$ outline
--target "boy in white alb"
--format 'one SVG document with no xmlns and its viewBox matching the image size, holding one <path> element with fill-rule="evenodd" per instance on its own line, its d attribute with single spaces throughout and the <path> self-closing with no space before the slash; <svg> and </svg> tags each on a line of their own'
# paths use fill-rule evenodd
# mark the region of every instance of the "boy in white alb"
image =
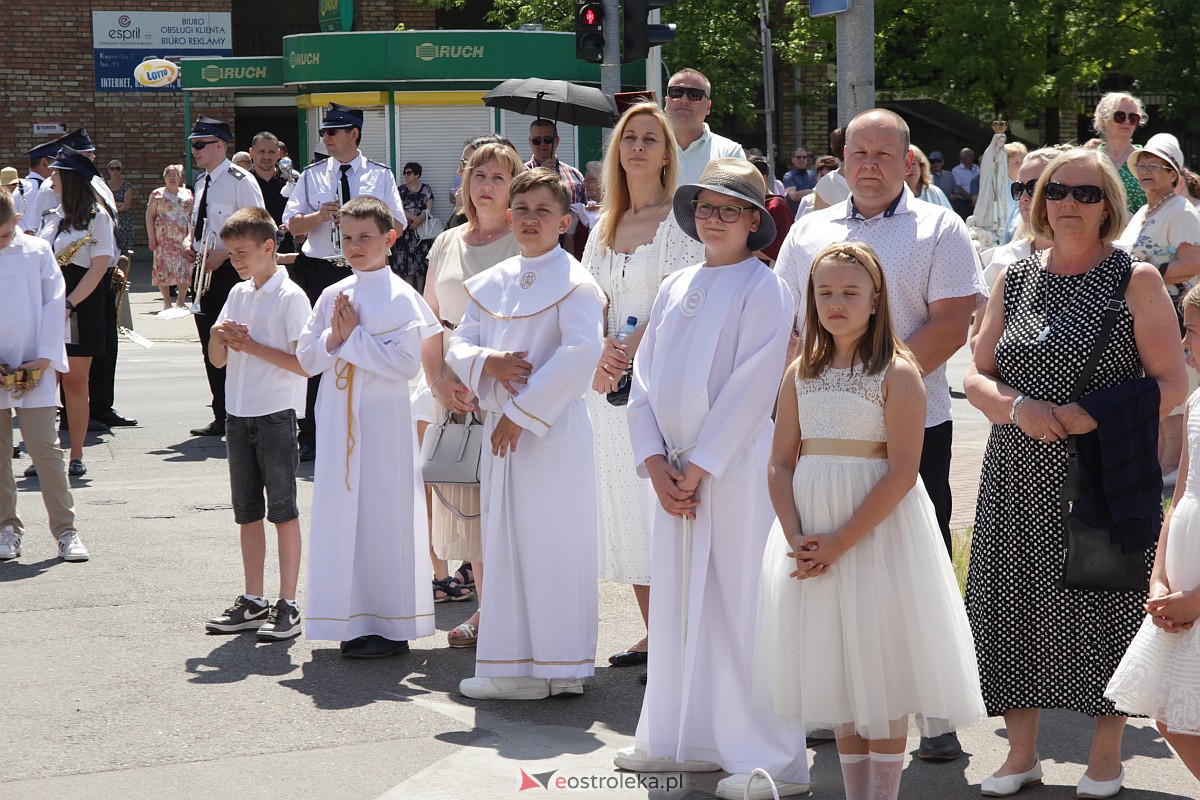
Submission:
<svg viewBox="0 0 1200 800">
<path fill-rule="evenodd" d="M 230 608 L 205 624 L 209 633 L 232 633 L 255 629 L 257 641 L 283 641 L 301 634 L 300 612 L 295 599 L 302 546 L 295 476 L 298 460 L 296 444 L 297 414 L 304 409 L 306 377 L 294 352 L 311 310 L 306 295 L 275 262 L 276 225 L 266 209 L 251 207 L 234 212 L 225 222 L 219 233 L 241 282 L 233 286 L 211 329 L 208 358 L 218 368 L 227 368 L 225 426 L 234 516 L 240 530 L 245 589 Z M 273 607 L 264 596 L 265 541 L 264 516 L 277 530 L 280 582 L 279 598 Z"/>
<path fill-rule="evenodd" d="M 558 173 L 537 167 L 516 177 L 510 187 L 509 223 L 522 252 L 464 282 L 471 301 L 452 337 L 446 362 L 477 397 L 480 408 L 488 412 L 485 428 L 488 437 L 481 462 L 482 541 L 487 572 L 488 603 L 479 622 L 476 677 L 461 681 L 460 692 L 479 699 L 541 699 L 553 694 L 581 694 L 584 678 L 593 676 L 598 624 L 595 462 L 591 422 L 583 399 L 603 347 L 603 294 L 588 272 L 557 245 L 569 224 L 569 191 Z M 557 578 L 552 582 L 536 579 L 553 563 Z"/>
<path fill-rule="evenodd" d="M 56 373 L 68 370 L 65 346 L 66 284 L 49 243 L 18 230 L 14 203 L 6 190 L 0 189 L 0 287 L 0 369 L 4 374 L 3 390 L 0 394 L 0 455 L 7 456 L 12 449 L 13 413 L 20 422 L 22 438 L 35 466 L 53 537 L 58 541 L 58 556 L 67 561 L 87 561 L 89 556 L 77 535 L 72 494 L 69 487 L 63 453 L 58 443 L 55 417 L 58 397 Z M 17 492 L 10 459 L 6 457 L 0 467 L 0 561 L 18 558 L 22 552 L 23 525 L 16 512 Z"/>
<path fill-rule="evenodd" d="M 615 766 L 639 772 L 726 771 L 735 774 L 718 782 L 717 797 L 741 800 L 755 767 L 770 772 L 782 797 L 809 792 L 804 725 L 755 712 L 752 685 L 758 583 L 764 549 L 775 515 L 768 491 L 767 469 L 773 430 L 771 413 L 782 372 L 795 307 L 786 285 L 751 254 L 775 239 L 775 225 L 766 210 L 765 183 L 753 165 L 743 159 L 722 158 L 709 162 L 698 183 L 678 187 L 673 210 L 682 230 L 705 244 L 705 263 L 673 273 L 661 285 L 636 359 L 627 415 L 637 470 L 650 479 L 656 498 L 653 521 L 648 681 L 634 746 L 617 752 Z M 760 781 L 748 787 L 750 798 L 772 798 L 768 784 Z"/>
<path fill-rule="evenodd" d="M 310 542 L 306 625 L 308 639 L 340 640 L 342 654 L 349 658 L 382 658 L 408 650 L 408 640 L 434 634 L 433 598 L 429 586 L 428 523 L 407 383 L 420 371 L 422 340 L 442 330 L 434 314 L 412 287 L 388 269 L 387 256 L 396 237 L 389 208 L 376 198 L 362 196 L 345 203 L 340 212 L 343 251 L 353 274 L 324 290 L 300 339 L 297 356 L 308 373 L 322 376 L 317 401 L 317 447 Z"/>
</svg>

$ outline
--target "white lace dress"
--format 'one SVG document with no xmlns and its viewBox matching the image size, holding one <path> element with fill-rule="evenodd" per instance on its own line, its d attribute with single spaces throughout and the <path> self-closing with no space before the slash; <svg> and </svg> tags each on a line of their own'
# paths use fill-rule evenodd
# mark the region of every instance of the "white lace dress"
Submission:
<svg viewBox="0 0 1200 800">
<path fill-rule="evenodd" d="M 1200 736 L 1200 626 L 1178 633 L 1168 633 L 1154 625 L 1147 615 L 1107 686 L 1105 695 L 1121 713 L 1147 716 L 1163 722 L 1172 733 Z M 1185 492 L 1177 506 L 1172 510 L 1165 559 L 1168 584 L 1172 591 L 1190 591 L 1200 584 L 1200 392 L 1194 392 L 1187 401 L 1187 433 L 1189 465 Z"/>
<path fill-rule="evenodd" d="M 606 580 L 648 586 L 650 577 L 650 482 L 637 477 L 625 408 L 608 404 L 605 395 L 589 390 L 585 397 L 593 425 L 596 449 L 599 509 L 598 537 L 600 577 Z M 653 240 L 626 254 L 600 247 L 598 233 L 589 237 L 582 262 L 600 285 L 608 299 L 605 337 L 612 337 L 630 316 L 636 317 L 639 325 L 646 323 L 662 280 L 674 271 L 703 262 L 704 246 L 683 232 L 671 212 L 659 225 Z"/>
<path fill-rule="evenodd" d="M 897 722 L 906 716 L 929 737 L 974 724 L 985 716 L 972 637 L 961 598 L 928 495 L 920 480 L 885 520 L 836 561 L 826 575 L 801 581 L 790 577 L 796 566 L 779 523 L 775 523 L 765 550 L 760 581 L 755 663 L 756 705 L 782 716 L 801 717 L 809 731 L 823 728 L 876 740 L 906 735 Z M 859 369 L 829 369 L 818 379 L 797 382 L 800 427 L 806 439 L 886 441 L 882 375 L 868 376 Z M 889 467 L 886 459 L 827 455 L 803 455 L 797 464 L 792 487 L 805 533 L 829 533 L 837 530 L 855 511 Z"/>
</svg>

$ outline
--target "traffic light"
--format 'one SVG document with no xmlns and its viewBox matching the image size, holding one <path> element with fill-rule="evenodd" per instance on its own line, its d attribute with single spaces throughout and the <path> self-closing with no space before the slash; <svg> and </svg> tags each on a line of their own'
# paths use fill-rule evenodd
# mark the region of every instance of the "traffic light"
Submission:
<svg viewBox="0 0 1200 800">
<path fill-rule="evenodd" d="M 602 63 L 604 46 L 603 17 L 603 9 L 601 3 L 596 0 L 576 0 L 575 8 L 576 58 L 591 63 Z"/>
<path fill-rule="evenodd" d="M 650 48 L 668 43 L 675 37 L 677 27 L 673 24 L 649 24 L 647 18 L 651 11 L 672 6 L 676 0 L 622 0 L 623 34 L 622 63 L 627 63 L 647 58 Z"/>
</svg>

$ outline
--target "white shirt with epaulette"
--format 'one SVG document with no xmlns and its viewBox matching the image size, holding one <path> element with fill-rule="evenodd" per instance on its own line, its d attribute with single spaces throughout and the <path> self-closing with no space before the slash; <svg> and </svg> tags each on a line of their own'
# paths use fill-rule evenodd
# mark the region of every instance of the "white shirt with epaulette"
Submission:
<svg viewBox="0 0 1200 800">
<path fill-rule="evenodd" d="M 286 226 L 295 215 L 315 213 L 322 203 L 338 201 L 342 163 L 332 158 L 306 166 L 297 182 L 283 214 L 283 221 Z M 377 198 L 388 206 L 400 229 L 405 227 L 406 219 L 394 175 L 387 166 L 368 159 L 359 152 L 349 163 L 348 180 L 351 198 L 342 198 L 343 203 L 353 197 L 368 196 Z M 302 247 L 302 252 L 312 258 L 331 258 L 335 253 L 332 238 L 332 223 L 324 222 L 310 232 Z"/>
<path fill-rule="evenodd" d="M 220 237 L 220 230 L 227 218 L 239 209 L 249 207 L 265 208 L 265 202 L 257 181 L 247 171 L 225 159 L 221 164 L 198 179 L 194 193 L 191 223 L 193 231 L 199 214 L 202 196 L 207 196 L 206 207 L 207 230 L 206 235 L 210 243 L 210 249 L 224 252 L 225 248 Z M 197 252 L 202 248 L 201 244 L 196 246 Z"/>
</svg>

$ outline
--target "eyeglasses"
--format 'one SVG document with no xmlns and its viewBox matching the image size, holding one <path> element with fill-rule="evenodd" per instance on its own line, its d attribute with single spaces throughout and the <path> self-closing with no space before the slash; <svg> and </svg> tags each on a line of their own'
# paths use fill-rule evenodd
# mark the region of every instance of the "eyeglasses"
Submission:
<svg viewBox="0 0 1200 800">
<path fill-rule="evenodd" d="M 1105 197 L 1104 191 L 1100 186 L 1089 185 L 1070 186 L 1055 182 L 1050 182 L 1045 185 L 1044 191 L 1046 199 L 1052 201 L 1060 201 L 1065 200 L 1068 194 L 1072 195 L 1077 202 L 1088 205 L 1100 203 Z"/>
<path fill-rule="evenodd" d="M 402 173 L 404 175 L 416 175 L 415 171 L 411 170 L 403 170 Z"/>
<path fill-rule="evenodd" d="M 670 86 L 667 91 L 667 96 L 672 99 L 681 99 L 686 96 L 689 101 L 696 102 L 703 100 L 706 96 L 705 90 L 697 88 L 678 86 Z"/>
<path fill-rule="evenodd" d="M 738 221 L 743 211 L 756 210 L 752 207 L 744 207 L 736 205 L 715 205 L 699 200 L 693 200 L 695 219 L 706 220 L 712 217 L 714 212 L 718 213 L 719 218 L 723 223 L 732 224 Z"/>
<path fill-rule="evenodd" d="M 1136 164 L 1136 169 L 1140 172 L 1170 171 L 1174 171 L 1173 167 L 1166 164 L 1155 163 L 1144 159 L 1139 159 Z"/>
<path fill-rule="evenodd" d="M 339 132 L 348 129 L 342 128 L 322 128 L 319 130 L 319 134 L 321 137 L 332 136 Z"/>
<path fill-rule="evenodd" d="M 110 165 L 106 168 L 111 171 L 121 171 L 122 167 L 118 165 Z"/>
<path fill-rule="evenodd" d="M 219 139 L 214 139 L 212 140 L 191 140 L 190 146 L 192 150 L 197 151 L 201 150 L 211 144 L 215 144 Z"/>
<path fill-rule="evenodd" d="M 1135 112 L 1133 113 L 1127 113 L 1119 110 L 1112 113 L 1112 120 L 1117 123 L 1120 124 L 1128 123 L 1135 126 L 1139 124 L 1143 116 Z"/>
<path fill-rule="evenodd" d="M 531 144 L 535 146 L 545 145 L 549 145 L 554 143 L 558 137 L 556 136 L 534 136 L 530 138 Z"/>
<path fill-rule="evenodd" d="M 1038 180 L 1034 179 L 1024 183 L 1017 181 L 1010 184 L 1010 192 L 1013 200 L 1019 200 L 1023 192 L 1032 198 L 1037 181 Z"/>
</svg>

